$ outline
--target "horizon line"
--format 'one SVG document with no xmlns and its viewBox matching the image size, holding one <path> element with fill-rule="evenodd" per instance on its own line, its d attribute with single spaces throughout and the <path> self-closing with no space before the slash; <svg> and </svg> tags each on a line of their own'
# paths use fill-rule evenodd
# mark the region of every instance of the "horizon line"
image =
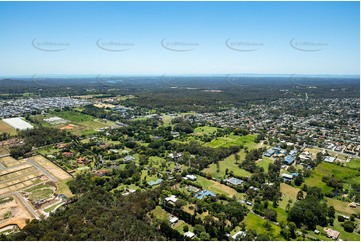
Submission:
<svg viewBox="0 0 361 242">
<path fill-rule="evenodd" d="M 320 77 L 356 77 L 360 78 L 360 74 L 308 74 L 286 73 L 282 74 L 280 73 L 274 74 L 244 73 L 217 73 L 209 74 L 205 73 L 191 74 L 173 74 L 169 73 L 155 74 L 113 74 L 109 73 L 109 74 L 105 73 L 89 74 L 37 74 L 28 75 L 30 74 L 22 75 L 0 75 L 0 78 L 4 79 L 23 78 L 34 78 L 35 76 L 47 78 L 87 78 L 110 77 L 156 77 L 171 76 L 175 77 L 180 76 L 212 76 L 216 77 L 223 76 L 237 76 L 241 77 L 244 76 L 248 76 L 277 77 L 301 76 Z"/>
</svg>

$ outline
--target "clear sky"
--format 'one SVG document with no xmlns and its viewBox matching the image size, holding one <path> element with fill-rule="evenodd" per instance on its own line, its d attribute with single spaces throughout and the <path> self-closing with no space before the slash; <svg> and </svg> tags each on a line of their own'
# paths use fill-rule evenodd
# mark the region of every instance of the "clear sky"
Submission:
<svg viewBox="0 0 361 242">
<path fill-rule="evenodd" d="M 87 74 L 91 75 L 102 74 L 229 74 L 241 73 L 274 74 L 359 74 L 360 58 L 360 23 L 359 2 L 127 2 L 0 2 L 0 76 L 14 76 L 39 74 L 57 74 L 64 75 Z"/>
</svg>

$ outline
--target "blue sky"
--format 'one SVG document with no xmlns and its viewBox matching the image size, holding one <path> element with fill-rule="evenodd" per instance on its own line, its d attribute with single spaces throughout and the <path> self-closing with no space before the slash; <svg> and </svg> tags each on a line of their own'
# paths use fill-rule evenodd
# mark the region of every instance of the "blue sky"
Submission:
<svg viewBox="0 0 361 242">
<path fill-rule="evenodd" d="M 360 49 L 359 2 L 152 2 L 0 2 L 0 76 L 15 76 L 41 74 L 80 75 L 115 74 L 155 74 L 233 74 L 237 73 L 276 74 L 359 74 L 360 58 Z"/>
</svg>

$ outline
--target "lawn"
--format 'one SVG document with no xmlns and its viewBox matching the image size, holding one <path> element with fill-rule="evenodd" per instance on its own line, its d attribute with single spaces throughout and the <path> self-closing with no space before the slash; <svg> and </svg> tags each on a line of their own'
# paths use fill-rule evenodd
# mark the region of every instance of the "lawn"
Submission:
<svg viewBox="0 0 361 242">
<path fill-rule="evenodd" d="M 343 167 L 336 164 L 324 162 L 323 162 L 317 166 L 313 171 L 311 176 L 305 179 L 305 184 L 308 186 L 316 186 L 320 188 L 321 188 L 323 193 L 327 193 L 332 192 L 333 188 L 326 185 L 326 183 L 322 182 L 322 177 L 325 176 L 331 176 L 333 175 L 336 179 L 345 183 L 349 184 L 353 183 L 360 184 L 360 172 L 358 169 L 354 169 L 349 167 Z"/>
<path fill-rule="evenodd" d="M 232 155 L 219 162 L 219 172 L 217 172 L 217 165 L 215 164 L 208 165 L 210 166 L 202 171 L 211 175 L 211 176 L 215 178 L 222 179 L 225 177 L 226 170 L 227 168 L 230 173 L 232 171 L 234 175 L 242 177 L 247 177 L 251 175 L 252 174 L 245 170 L 238 167 L 239 164 L 235 164 L 236 161 L 234 155 Z M 244 150 L 242 150 L 238 153 L 240 156 L 240 162 L 245 158 L 245 154 Z"/>
<path fill-rule="evenodd" d="M 34 190 L 30 193 L 29 198 L 30 199 L 34 201 L 37 201 L 43 199 L 47 199 L 51 197 L 53 193 L 53 190 L 49 188 L 42 188 L 40 189 Z"/>
<path fill-rule="evenodd" d="M 50 189 L 51 187 L 49 185 L 45 184 L 41 184 L 34 186 L 23 191 L 30 192 L 32 192 L 39 189 L 46 188 Z"/>
<path fill-rule="evenodd" d="M 72 122 L 77 122 L 92 121 L 94 118 L 95 117 L 85 114 L 75 111 L 72 110 L 70 111 L 52 112 L 52 114 L 53 114 L 64 119 L 68 120 Z"/>
<path fill-rule="evenodd" d="M 60 206 L 58 205 L 62 203 L 63 202 L 60 202 L 56 203 L 53 205 L 43 210 L 48 213 L 53 211 L 57 206 Z"/>
<path fill-rule="evenodd" d="M 189 224 L 185 222 L 182 220 L 179 221 L 172 227 L 182 234 L 184 234 L 183 228 L 186 224 L 188 226 L 189 230 L 189 231 L 193 232 L 193 227 Z"/>
<path fill-rule="evenodd" d="M 206 143 L 206 145 L 214 148 L 221 147 L 239 146 L 241 145 L 246 146 L 250 149 L 252 149 L 256 147 L 256 143 L 254 143 L 254 141 L 256 137 L 256 135 L 252 135 L 240 136 L 232 134 L 231 135 L 224 137 L 219 137 L 215 139 L 210 142 Z"/>
<path fill-rule="evenodd" d="M 89 128 L 96 129 L 107 127 L 108 127 L 112 124 L 104 123 L 99 121 L 93 120 L 86 120 L 88 121 L 84 121 L 78 122 L 78 124 L 89 127 Z"/>
<path fill-rule="evenodd" d="M 359 170 L 360 168 L 360 159 L 356 158 L 352 158 L 350 162 L 346 163 L 348 168 Z"/>
<path fill-rule="evenodd" d="M 127 185 L 123 184 L 120 184 L 118 187 L 112 190 L 111 191 L 113 192 L 118 190 L 122 190 L 126 189 L 131 190 L 137 190 L 141 188 L 139 187 L 134 184 Z"/>
<path fill-rule="evenodd" d="M 270 223 L 271 227 L 271 229 L 267 229 L 264 225 L 268 222 L 265 219 L 261 218 L 256 215 L 252 213 L 248 213 L 246 217 L 245 217 L 243 221 L 246 225 L 246 229 L 251 229 L 255 231 L 256 231 L 257 234 L 266 234 L 270 236 L 274 237 L 277 239 L 281 239 L 280 236 L 280 227 L 272 223 Z"/>
<path fill-rule="evenodd" d="M 164 126 L 168 126 L 171 125 L 172 117 L 169 115 L 163 115 L 162 118 L 162 120 L 164 124 Z"/>
<path fill-rule="evenodd" d="M 9 133 L 11 135 L 16 135 L 17 133 L 16 129 L 5 123 L 1 120 L 0 121 L 0 133 Z"/>
<path fill-rule="evenodd" d="M 216 194 L 223 194 L 229 197 L 232 197 L 236 195 L 238 193 L 232 188 L 215 181 L 209 180 L 201 176 L 197 176 L 197 181 L 194 183 L 201 185 L 203 189 L 209 190 L 210 191 Z"/>
<path fill-rule="evenodd" d="M 218 129 L 219 128 L 208 126 L 204 126 L 202 127 L 198 127 L 194 130 L 194 134 L 198 135 L 202 135 L 215 133 Z"/>
<path fill-rule="evenodd" d="M 265 173 L 269 172 L 268 171 L 269 164 L 275 162 L 271 159 L 266 157 L 263 157 L 262 159 L 256 162 L 256 163 L 258 166 L 263 168 Z"/>
<path fill-rule="evenodd" d="M 152 212 L 155 218 L 156 218 L 163 221 L 167 221 L 170 215 L 169 213 L 164 210 L 161 206 L 156 206 L 156 207 Z"/>
</svg>

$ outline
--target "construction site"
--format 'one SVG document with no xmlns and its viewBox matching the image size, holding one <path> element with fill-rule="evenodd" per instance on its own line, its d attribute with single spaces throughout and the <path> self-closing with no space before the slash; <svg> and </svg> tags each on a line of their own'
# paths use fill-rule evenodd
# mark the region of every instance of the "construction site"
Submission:
<svg viewBox="0 0 361 242">
<path fill-rule="evenodd" d="M 10 233 L 24 227 L 27 223 L 33 219 L 40 219 L 47 216 L 65 203 L 68 197 L 72 195 L 66 184 L 67 180 L 73 179 L 71 175 L 44 157 L 39 155 L 28 158 L 17 160 L 7 155 L 2 155 L 0 158 L 0 233 Z"/>
</svg>

